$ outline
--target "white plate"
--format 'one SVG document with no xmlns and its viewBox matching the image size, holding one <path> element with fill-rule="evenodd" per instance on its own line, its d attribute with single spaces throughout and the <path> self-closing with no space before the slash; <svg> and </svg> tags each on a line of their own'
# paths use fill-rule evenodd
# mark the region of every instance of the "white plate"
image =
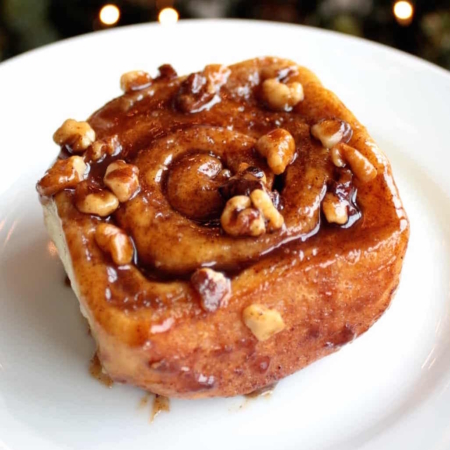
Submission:
<svg viewBox="0 0 450 450">
<path fill-rule="evenodd" d="M 237 21 L 193 21 L 165 28 L 156 24 L 121 29 L 77 38 L 24 55 L 0 65 L 0 450 L 45 449 L 115 449 L 140 450 L 145 448 L 213 450 L 246 449 L 315 449 L 352 450 L 445 449 L 450 447 L 450 317 L 449 313 L 450 237 L 450 158 L 449 154 L 450 80 L 448 73 L 420 60 L 371 43 L 323 31 L 287 25 Z M 50 136 L 66 117 L 84 118 L 119 92 L 118 84 L 121 73 L 138 67 L 153 72 L 160 63 L 171 62 L 180 73 L 202 68 L 207 62 L 229 63 L 265 54 L 288 57 L 312 69 L 337 94 L 366 126 L 393 163 L 394 173 L 411 222 L 411 237 L 400 288 L 390 309 L 370 331 L 339 352 L 280 382 L 271 398 L 248 401 L 242 398 L 171 402 L 171 411 L 149 424 L 150 407 L 138 408 L 144 393 L 132 387 L 115 385 L 110 391 L 88 375 L 88 364 L 94 347 L 71 290 L 64 286 L 64 271 L 49 242 L 43 223 L 34 184 L 58 152 Z"/>
</svg>

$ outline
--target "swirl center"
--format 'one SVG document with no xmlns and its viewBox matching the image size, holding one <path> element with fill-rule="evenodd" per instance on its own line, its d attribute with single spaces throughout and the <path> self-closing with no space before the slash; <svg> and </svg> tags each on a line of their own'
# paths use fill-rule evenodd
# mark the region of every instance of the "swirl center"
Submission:
<svg viewBox="0 0 450 450">
<path fill-rule="evenodd" d="M 230 177 L 230 173 L 226 168 L 224 171 L 222 163 L 218 158 L 205 152 L 192 152 L 182 156 L 171 165 L 167 179 L 166 194 L 170 204 L 173 208 L 188 218 L 199 221 L 206 221 L 216 219 L 219 217 L 224 206 L 224 200 L 219 191 L 219 187 Z"/>
</svg>

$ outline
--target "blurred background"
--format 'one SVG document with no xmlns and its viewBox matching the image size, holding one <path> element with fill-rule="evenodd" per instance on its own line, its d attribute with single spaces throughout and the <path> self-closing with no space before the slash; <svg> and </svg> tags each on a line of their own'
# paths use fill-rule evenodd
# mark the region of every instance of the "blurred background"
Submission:
<svg viewBox="0 0 450 450">
<path fill-rule="evenodd" d="M 450 0 L 321 0 L 317 1 L 297 0 L 0 0 L 0 61 L 34 48 L 65 38 L 103 29 L 138 23 L 158 21 L 162 24 L 173 24 L 180 19 L 199 18 L 237 18 L 269 20 L 320 27 L 370 39 L 411 53 L 450 69 Z"/>
</svg>

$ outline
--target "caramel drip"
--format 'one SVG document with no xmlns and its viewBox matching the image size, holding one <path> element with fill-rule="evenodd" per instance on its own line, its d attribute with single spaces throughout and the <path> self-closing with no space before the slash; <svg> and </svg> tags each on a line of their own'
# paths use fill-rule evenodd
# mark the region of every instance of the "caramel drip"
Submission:
<svg viewBox="0 0 450 450">
<path fill-rule="evenodd" d="M 114 383 L 113 381 L 107 374 L 103 372 L 103 369 L 100 361 L 96 352 L 92 358 L 90 364 L 89 373 L 90 371 L 91 376 L 98 380 L 100 383 L 109 388 L 111 388 Z"/>
<path fill-rule="evenodd" d="M 169 412 L 170 410 L 170 399 L 166 397 L 156 394 L 153 401 L 152 410 L 150 420 L 152 423 L 161 412 Z"/>
</svg>

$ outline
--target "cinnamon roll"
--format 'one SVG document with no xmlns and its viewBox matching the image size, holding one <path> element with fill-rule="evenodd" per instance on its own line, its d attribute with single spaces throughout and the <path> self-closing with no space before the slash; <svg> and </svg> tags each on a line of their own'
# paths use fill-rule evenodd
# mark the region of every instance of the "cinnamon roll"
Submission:
<svg viewBox="0 0 450 450">
<path fill-rule="evenodd" d="M 363 127 L 334 94 L 325 89 L 313 73 L 288 60 L 266 57 L 229 66 L 211 65 L 192 75 L 179 77 L 170 65 L 161 66 L 156 77 L 141 71 L 125 73 L 120 82 L 124 93 L 93 114 L 85 123 L 69 119 L 55 132 L 54 139 L 61 149 L 57 160 L 37 184 L 47 225 L 95 339 L 103 368 L 114 381 L 130 383 L 160 395 L 189 398 L 238 395 L 265 387 L 328 354 L 365 332 L 386 310 L 397 286 L 409 235 L 409 223 L 392 176 L 390 164 Z"/>
</svg>

